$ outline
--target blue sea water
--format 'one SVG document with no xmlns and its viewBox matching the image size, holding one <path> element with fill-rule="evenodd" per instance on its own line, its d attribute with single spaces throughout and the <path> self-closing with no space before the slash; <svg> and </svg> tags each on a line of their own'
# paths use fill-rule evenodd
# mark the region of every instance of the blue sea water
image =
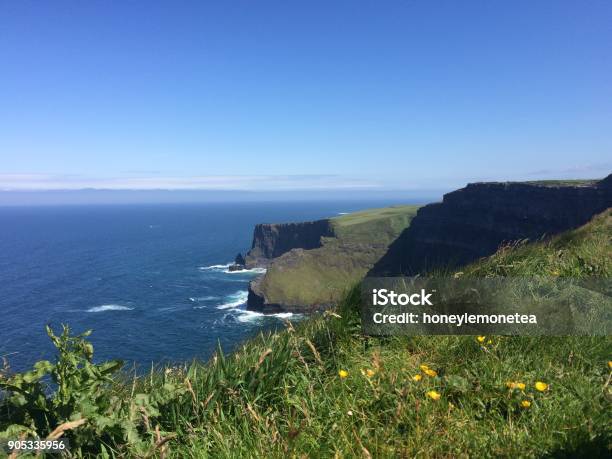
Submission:
<svg viewBox="0 0 612 459">
<path fill-rule="evenodd" d="M 63 322 L 77 332 L 93 329 L 91 339 L 95 348 L 95 360 L 121 358 L 142 368 L 163 362 L 173 363 L 210 357 L 219 342 L 227 351 L 262 329 L 282 326 L 281 317 L 265 316 L 246 310 L 247 285 L 257 272 L 228 273 L 227 266 L 239 251 L 244 253 L 250 247 L 254 224 L 262 222 L 283 222 L 311 220 L 372 207 L 395 204 L 391 202 L 311 202 L 277 203 L 239 203 L 93 206 L 11 207 L 0 208 L 0 357 L 6 357 L 14 370 L 22 370 L 42 358 L 53 358 L 54 351 L 44 329 L 46 323 L 58 330 Z"/>
</svg>

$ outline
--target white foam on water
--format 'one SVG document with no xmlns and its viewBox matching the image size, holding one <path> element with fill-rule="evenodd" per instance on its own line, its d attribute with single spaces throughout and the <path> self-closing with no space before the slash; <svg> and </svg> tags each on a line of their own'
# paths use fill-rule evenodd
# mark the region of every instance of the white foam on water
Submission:
<svg viewBox="0 0 612 459">
<path fill-rule="evenodd" d="M 287 319 L 294 316 L 294 313 L 288 312 L 284 312 L 286 313 L 281 313 L 273 314 L 273 316 L 279 318 L 283 319 L 287 318 Z"/>
<path fill-rule="evenodd" d="M 191 302 L 205 301 L 216 300 L 217 300 L 221 297 L 215 296 L 205 296 L 201 297 L 188 297 Z"/>
<path fill-rule="evenodd" d="M 220 264 L 202 267 L 197 268 L 200 270 L 207 271 L 223 271 L 228 269 L 233 263 L 229 262 L 231 263 L 224 264 Z"/>
<path fill-rule="evenodd" d="M 217 306 L 217 309 L 231 309 L 236 308 L 246 303 L 248 296 L 248 291 L 244 290 L 236 292 L 233 294 L 227 296 L 226 299 L 227 302 Z"/>
<path fill-rule="evenodd" d="M 338 212 L 338 215 L 346 215 L 350 213 L 347 212 Z"/>
<path fill-rule="evenodd" d="M 244 323 L 251 322 L 259 320 L 264 317 L 264 314 L 259 312 L 246 310 L 241 310 L 240 309 L 239 314 L 236 318 L 238 321 Z"/>
<path fill-rule="evenodd" d="M 236 311 L 240 314 L 236 318 L 239 322 L 246 323 L 257 321 L 262 319 L 266 317 L 273 317 L 279 319 L 287 319 L 291 318 L 295 316 L 299 316 L 299 314 L 295 314 L 290 312 L 286 312 L 273 314 L 264 314 L 260 312 L 245 310 Z"/>
<path fill-rule="evenodd" d="M 116 304 L 106 304 L 87 309 L 87 312 L 95 312 L 116 311 L 120 311 L 133 310 L 134 308 Z"/>
<path fill-rule="evenodd" d="M 231 274 L 262 274 L 266 273 L 266 268 L 254 268 L 250 269 L 246 269 L 231 271 L 228 269 L 223 270 L 224 273 Z"/>
</svg>

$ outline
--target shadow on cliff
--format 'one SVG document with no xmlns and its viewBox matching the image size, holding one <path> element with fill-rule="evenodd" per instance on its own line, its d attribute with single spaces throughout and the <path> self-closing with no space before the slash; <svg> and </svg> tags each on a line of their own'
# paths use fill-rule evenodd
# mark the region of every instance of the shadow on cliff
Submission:
<svg viewBox="0 0 612 459">
<path fill-rule="evenodd" d="M 493 254 L 502 244 L 520 240 L 536 241 L 584 225 L 594 216 L 612 206 L 612 174 L 600 181 L 493 183 L 474 183 L 445 195 L 442 202 L 427 205 L 419 209 L 411 223 L 389 247 L 387 251 L 367 274 L 371 277 L 410 275 L 427 272 L 433 269 L 451 269 Z"/>
</svg>

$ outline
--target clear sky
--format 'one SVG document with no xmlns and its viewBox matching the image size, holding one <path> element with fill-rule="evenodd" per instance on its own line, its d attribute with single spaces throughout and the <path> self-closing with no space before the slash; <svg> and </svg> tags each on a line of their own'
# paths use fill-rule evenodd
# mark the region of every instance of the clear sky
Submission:
<svg viewBox="0 0 612 459">
<path fill-rule="evenodd" d="M 126 189 L 303 190 L 347 189 L 378 190 L 450 189 L 471 181 L 596 177 L 607 175 L 612 167 L 612 1 L 411 1 L 107 1 L 12 1 L 0 2 L 0 190 L 97 188 Z"/>
</svg>

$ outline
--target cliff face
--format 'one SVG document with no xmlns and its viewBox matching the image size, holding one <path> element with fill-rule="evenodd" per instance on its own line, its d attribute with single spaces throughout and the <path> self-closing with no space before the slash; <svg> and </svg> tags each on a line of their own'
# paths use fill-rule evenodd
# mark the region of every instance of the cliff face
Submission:
<svg viewBox="0 0 612 459">
<path fill-rule="evenodd" d="M 469 184 L 465 188 L 446 194 L 442 202 L 425 206 L 420 209 L 410 225 L 389 248 L 387 252 L 369 272 L 369 276 L 392 276 L 404 274 L 412 275 L 435 267 L 456 267 L 494 253 L 502 243 L 523 239 L 536 240 L 543 237 L 578 227 L 586 223 L 596 214 L 612 206 L 612 174 L 602 181 L 579 185 L 546 183 L 483 183 Z"/>
<path fill-rule="evenodd" d="M 333 228 L 329 220 L 316 220 L 318 221 L 296 223 L 274 224 L 259 224 L 255 226 L 252 245 L 246 257 L 246 263 L 248 267 L 261 266 L 266 266 L 270 260 L 279 256 L 293 249 L 299 248 L 304 249 L 312 249 L 322 247 L 321 237 L 331 237 L 334 235 Z"/>
<path fill-rule="evenodd" d="M 256 254 L 264 254 L 275 258 L 260 258 L 259 266 L 266 265 L 266 274 L 251 281 L 249 288 L 248 308 L 267 313 L 283 311 L 296 312 L 312 312 L 325 309 L 336 303 L 343 297 L 346 290 L 359 281 L 386 251 L 389 245 L 408 225 L 416 213 L 417 206 L 396 206 L 388 208 L 367 210 L 320 221 L 301 224 L 281 225 L 257 225 L 253 243 L 254 247 L 249 254 L 251 258 L 257 260 Z M 279 256 L 274 255 L 297 245 Z"/>
</svg>

